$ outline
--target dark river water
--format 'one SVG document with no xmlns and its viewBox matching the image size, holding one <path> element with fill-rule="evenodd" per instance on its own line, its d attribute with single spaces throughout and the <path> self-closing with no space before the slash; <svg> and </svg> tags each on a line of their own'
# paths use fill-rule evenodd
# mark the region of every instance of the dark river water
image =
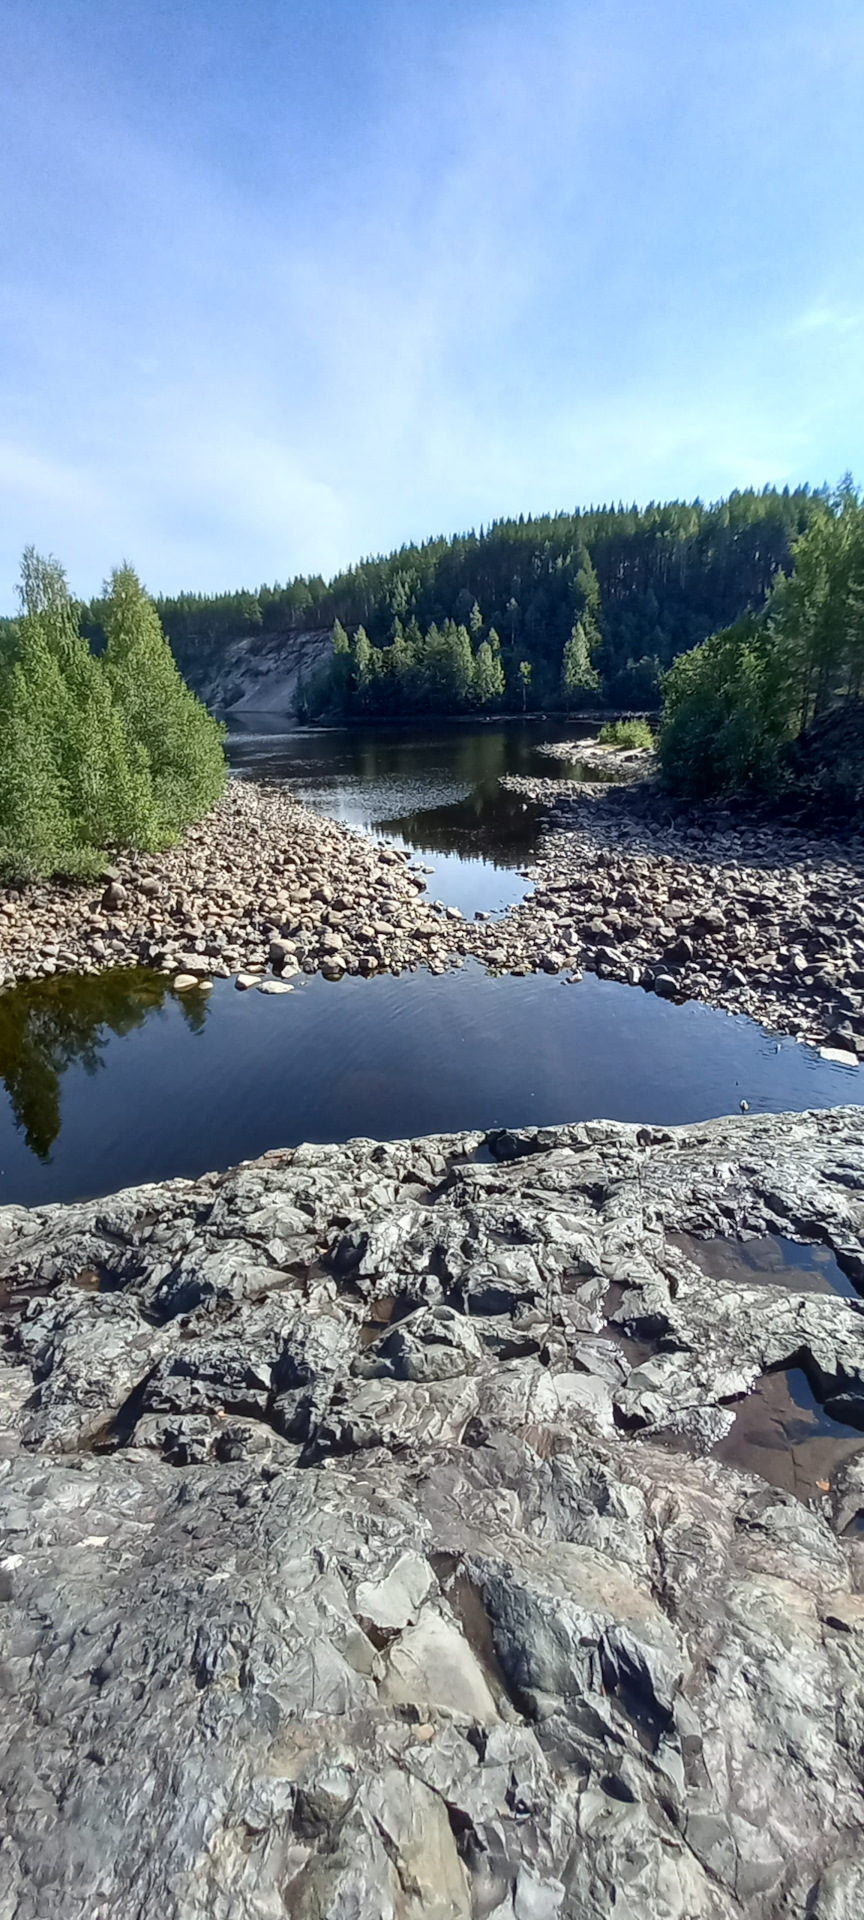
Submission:
<svg viewBox="0 0 864 1920">
<path fill-rule="evenodd" d="M 679 1007 L 590 975 L 574 986 L 561 977 L 494 978 L 474 964 L 436 978 L 424 972 L 331 982 L 301 975 L 293 993 L 275 999 L 216 981 L 211 993 L 175 996 L 162 977 L 131 971 L 98 977 L 67 976 L 0 994 L 0 1201 L 30 1204 L 109 1192 L 124 1185 L 224 1167 L 270 1148 L 300 1142 L 561 1122 L 596 1116 L 669 1124 L 734 1112 L 744 1098 L 754 1112 L 863 1101 L 862 1076 L 751 1023 L 692 1004 Z M 471 912 L 500 910 L 525 887 L 518 870 L 536 850 L 538 823 L 532 811 L 495 792 L 501 771 L 555 771 L 538 753 L 531 729 L 454 728 L 438 737 L 404 733 L 302 733 L 279 737 L 259 722 L 230 745 L 236 769 L 289 780 L 310 804 L 426 856 L 430 894 Z"/>
<path fill-rule="evenodd" d="M 286 735 L 272 722 L 269 732 L 260 716 L 234 728 L 230 742 L 231 762 L 237 770 L 287 780 L 309 806 L 390 843 L 427 856 L 429 896 L 472 916 L 476 911 L 497 912 L 523 898 L 529 886 L 518 870 L 536 854 L 540 826 L 538 809 L 520 796 L 499 789 L 502 774 L 554 777 L 575 772 L 580 763 L 565 763 L 537 751 L 542 741 L 567 737 L 567 725 L 546 722 L 516 726 L 452 725 L 437 732 L 401 728 L 309 730 Z"/>
</svg>

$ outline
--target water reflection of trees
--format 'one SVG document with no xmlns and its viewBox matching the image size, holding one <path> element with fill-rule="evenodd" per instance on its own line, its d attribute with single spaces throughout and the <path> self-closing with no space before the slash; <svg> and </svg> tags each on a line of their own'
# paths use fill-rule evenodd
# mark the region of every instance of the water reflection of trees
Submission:
<svg viewBox="0 0 864 1920">
<path fill-rule="evenodd" d="M 92 1075 L 103 1064 L 102 1051 L 110 1035 L 124 1037 L 161 1009 L 171 988 L 160 975 L 142 970 L 115 971 L 97 975 L 70 975 L 26 984 L 0 994 L 0 1077 L 5 1085 L 14 1120 L 33 1153 L 45 1161 L 60 1131 L 60 1081 L 63 1073 L 73 1062 Z M 192 1031 L 200 1030 L 206 1018 L 207 998 L 195 992 L 178 999 L 184 1016 Z"/>
<path fill-rule="evenodd" d="M 399 836 L 410 846 L 422 851 L 463 854 L 477 853 L 499 865 L 511 866 L 532 859 L 537 851 L 540 823 L 540 808 L 518 795 L 501 788 L 491 794 L 478 787 L 463 799 L 437 808 L 422 809 L 376 823 L 378 831 Z"/>
</svg>

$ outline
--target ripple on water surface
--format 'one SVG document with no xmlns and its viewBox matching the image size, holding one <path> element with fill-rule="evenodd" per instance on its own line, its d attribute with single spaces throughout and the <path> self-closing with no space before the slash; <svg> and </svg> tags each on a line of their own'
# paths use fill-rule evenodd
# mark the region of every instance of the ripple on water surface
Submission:
<svg viewBox="0 0 864 1920">
<path fill-rule="evenodd" d="M 591 975 L 573 986 L 560 976 L 491 977 L 476 963 L 436 978 L 425 971 L 363 980 L 299 976 L 293 993 L 273 999 L 217 980 L 211 993 L 175 995 L 162 977 L 138 971 L 60 978 L 0 994 L 0 1201 L 30 1204 L 108 1192 L 143 1181 L 197 1174 L 303 1140 L 338 1141 L 357 1136 L 396 1138 L 432 1132 L 558 1123 L 596 1116 L 671 1125 L 736 1111 L 743 1097 L 754 1112 L 862 1102 L 861 1070 L 845 1069 L 788 1040 L 777 1041 L 749 1021 L 688 1003 L 680 1007 Z"/>
<path fill-rule="evenodd" d="M 275 719 L 265 728 L 262 716 L 249 715 L 244 724 L 232 714 L 227 751 L 236 773 L 286 782 L 310 808 L 427 858 L 432 871 L 428 893 L 470 917 L 477 911 L 497 913 L 522 899 L 527 889 L 522 869 L 538 852 L 542 824 L 540 808 L 500 784 L 503 775 L 514 774 L 565 779 L 577 770 L 574 763 L 542 755 L 541 742 L 567 734 L 565 721 L 404 727 L 301 729 L 285 733 L 284 722 Z"/>
</svg>

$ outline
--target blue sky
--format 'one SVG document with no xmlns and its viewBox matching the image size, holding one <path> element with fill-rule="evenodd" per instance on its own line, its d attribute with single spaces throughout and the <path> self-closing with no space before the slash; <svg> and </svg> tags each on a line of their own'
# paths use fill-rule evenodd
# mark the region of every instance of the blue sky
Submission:
<svg viewBox="0 0 864 1920">
<path fill-rule="evenodd" d="M 0 0 L 0 606 L 10 610 L 24 542 L 58 553 L 77 591 L 90 595 L 121 556 L 133 559 L 152 590 L 214 590 L 335 568 L 408 539 L 479 525 L 496 515 L 622 498 L 715 497 L 738 485 L 864 478 L 864 4 L 850 0 L 474 0 L 133 0 Z"/>
</svg>

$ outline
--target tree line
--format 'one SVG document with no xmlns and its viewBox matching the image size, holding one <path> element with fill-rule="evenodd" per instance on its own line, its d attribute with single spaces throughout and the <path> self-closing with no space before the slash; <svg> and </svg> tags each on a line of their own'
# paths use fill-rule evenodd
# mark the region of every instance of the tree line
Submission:
<svg viewBox="0 0 864 1920">
<path fill-rule="evenodd" d="M 659 747 L 664 777 L 674 789 L 693 796 L 809 787 L 815 796 L 858 806 L 864 801 L 864 502 L 848 477 L 831 495 L 821 497 L 791 551 L 791 570 L 778 572 L 761 608 L 722 628 L 676 660 L 664 680 Z"/>
<path fill-rule="evenodd" d="M 102 604 L 102 652 L 96 655 L 82 629 L 81 608 L 72 598 L 62 566 L 29 548 L 22 559 L 19 620 L 5 623 L 0 646 L 0 877 L 25 880 L 55 873 L 84 877 L 98 872 L 109 847 L 161 848 L 177 838 L 185 825 L 207 811 L 222 790 L 226 774 L 221 730 L 181 678 L 152 603 L 130 565 L 112 572 Z"/>
<path fill-rule="evenodd" d="M 424 633 L 415 617 L 406 624 L 396 615 L 386 644 L 374 645 L 361 624 L 350 639 L 339 619 L 333 624 L 333 663 L 300 691 L 300 717 L 312 719 L 328 713 L 386 715 L 426 713 L 456 713 L 501 707 L 508 695 L 508 678 L 497 628 L 484 622 L 479 603 L 474 601 L 463 624 L 447 618 L 440 627 L 434 620 Z M 573 623 L 562 650 L 559 685 L 555 689 L 555 704 L 569 708 L 599 693 L 600 679 L 591 657 L 601 643 L 598 624 L 599 588 L 589 557 L 583 551 L 572 598 Z M 534 662 L 521 656 L 513 661 L 522 708 L 526 710 L 534 675 Z"/>
<path fill-rule="evenodd" d="M 452 624 L 470 631 L 475 657 L 480 644 L 498 635 L 507 706 L 565 706 L 564 653 L 589 601 L 595 628 L 587 637 L 598 702 L 625 709 L 658 706 L 660 676 L 678 655 L 762 604 L 778 569 L 789 569 L 792 544 L 807 527 L 823 496 L 806 488 L 735 492 L 717 504 L 679 502 L 502 518 L 475 532 L 406 545 L 387 556 L 366 559 L 327 581 L 315 574 L 251 591 L 217 595 L 188 594 L 158 599 L 155 604 L 180 669 L 192 686 L 205 687 L 229 643 L 241 637 L 290 635 L 301 630 L 332 630 L 337 622 L 352 636 L 361 626 L 372 648 L 387 650 L 401 630 L 411 648 Z M 83 627 L 98 647 L 104 630 L 105 606 L 97 599 L 84 610 Z M 389 698 L 402 675 L 387 662 Z M 472 633 L 470 622 L 475 605 L 481 612 L 481 630 Z M 411 700 L 421 703 L 416 676 L 411 679 Z M 531 668 L 527 691 L 521 663 Z M 456 709 L 462 699 L 458 674 Z"/>
</svg>

